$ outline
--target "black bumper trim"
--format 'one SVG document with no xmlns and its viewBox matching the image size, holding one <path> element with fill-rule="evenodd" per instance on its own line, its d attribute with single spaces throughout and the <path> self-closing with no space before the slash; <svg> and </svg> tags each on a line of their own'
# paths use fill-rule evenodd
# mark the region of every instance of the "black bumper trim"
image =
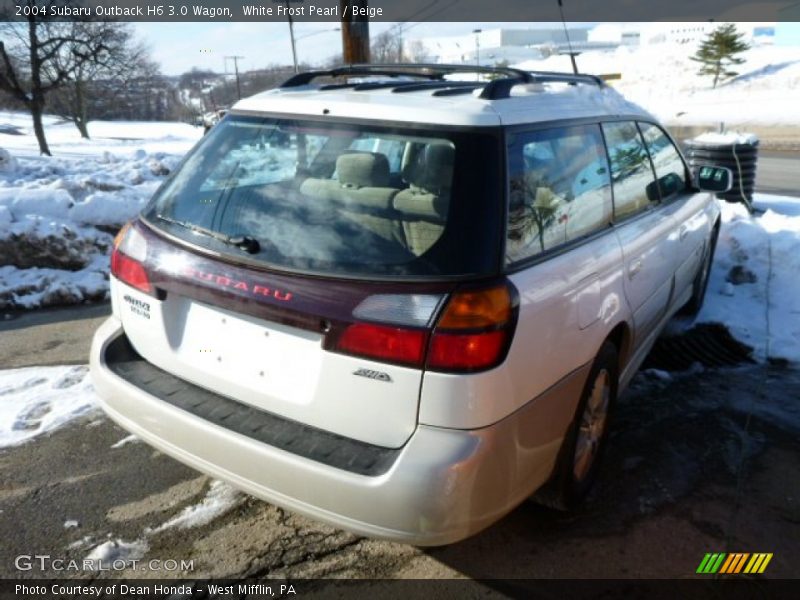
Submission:
<svg viewBox="0 0 800 600">
<path fill-rule="evenodd" d="M 123 332 L 106 347 L 104 359 L 111 371 L 132 385 L 167 403 L 218 426 L 296 455 L 360 475 L 377 476 L 387 472 L 399 455 L 401 449 L 384 448 L 328 432 L 254 408 L 187 382 L 151 364 L 137 353 Z"/>
</svg>

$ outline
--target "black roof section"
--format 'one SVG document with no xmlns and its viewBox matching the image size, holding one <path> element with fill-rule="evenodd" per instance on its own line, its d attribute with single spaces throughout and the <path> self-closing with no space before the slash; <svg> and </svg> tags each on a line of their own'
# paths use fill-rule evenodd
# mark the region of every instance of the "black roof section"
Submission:
<svg viewBox="0 0 800 600">
<path fill-rule="evenodd" d="M 434 96 L 445 96 L 470 93 L 474 90 L 482 88 L 479 98 L 492 100 L 508 98 L 514 85 L 553 82 L 561 82 L 573 85 L 580 84 L 594 85 L 601 88 L 605 85 L 602 79 L 594 75 L 539 71 L 527 71 L 510 67 L 490 67 L 486 66 L 416 63 L 394 64 L 354 64 L 326 70 L 311 70 L 292 76 L 281 85 L 280 89 L 289 89 L 306 85 L 318 78 L 357 77 L 385 77 L 390 79 L 355 83 L 333 83 L 320 86 L 320 91 L 350 88 L 355 91 L 364 91 L 387 88 L 397 93 L 431 90 Z M 490 80 L 476 82 L 445 80 L 446 76 L 457 73 L 472 73 L 492 76 Z"/>
</svg>

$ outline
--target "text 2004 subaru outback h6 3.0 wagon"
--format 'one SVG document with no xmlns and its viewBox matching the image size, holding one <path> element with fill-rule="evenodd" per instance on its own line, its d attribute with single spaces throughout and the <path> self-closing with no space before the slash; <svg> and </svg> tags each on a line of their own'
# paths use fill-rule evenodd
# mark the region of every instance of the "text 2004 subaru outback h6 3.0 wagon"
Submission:
<svg viewBox="0 0 800 600">
<path fill-rule="evenodd" d="M 536 492 L 551 505 L 570 506 L 583 496 L 594 478 L 615 397 L 631 378 L 666 321 L 678 310 L 696 311 L 702 302 L 720 218 L 713 194 L 701 192 L 674 143 L 653 118 L 592 77 L 490 68 L 492 80 L 453 81 L 463 66 L 370 66 L 299 74 L 277 89 L 240 101 L 188 155 L 139 216 L 118 234 L 112 258 L 112 315 L 96 333 L 91 356 L 92 375 L 106 411 L 118 424 L 175 458 L 267 501 L 362 534 L 428 546 L 460 540 L 491 524 Z M 729 170 L 703 169 L 704 189 L 718 191 L 729 187 Z"/>
</svg>

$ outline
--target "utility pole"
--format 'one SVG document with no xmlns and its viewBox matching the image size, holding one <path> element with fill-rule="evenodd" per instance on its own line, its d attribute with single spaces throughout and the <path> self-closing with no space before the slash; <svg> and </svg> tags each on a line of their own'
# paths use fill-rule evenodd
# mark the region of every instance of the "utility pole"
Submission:
<svg viewBox="0 0 800 600">
<path fill-rule="evenodd" d="M 482 31 L 482 29 L 474 29 L 473 32 L 475 35 L 476 59 L 476 66 L 480 66 L 480 34 Z"/>
<path fill-rule="evenodd" d="M 340 12 L 342 35 L 343 60 L 344 64 L 365 63 L 370 62 L 369 20 L 367 16 L 353 16 L 353 6 L 365 10 L 368 6 L 367 0 L 340 0 Z"/>
<path fill-rule="evenodd" d="M 294 71 L 296 74 L 299 71 L 298 64 L 296 48 L 296 43 L 294 34 L 293 23 L 293 19 L 291 15 L 291 11 L 289 9 L 289 4 L 288 0 L 285 1 L 287 12 L 287 16 L 289 28 L 293 61 Z"/>
<path fill-rule="evenodd" d="M 246 58 L 243 56 L 224 56 L 226 61 L 229 59 L 234 61 L 234 65 L 236 81 L 237 94 L 237 98 L 241 100 L 241 91 L 239 74 L 238 65 L 238 60 Z"/>
</svg>

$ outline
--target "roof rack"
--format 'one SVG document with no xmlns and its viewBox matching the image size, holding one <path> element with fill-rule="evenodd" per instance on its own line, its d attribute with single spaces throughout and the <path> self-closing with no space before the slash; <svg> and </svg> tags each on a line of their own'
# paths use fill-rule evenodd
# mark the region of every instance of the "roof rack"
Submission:
<svg viewBox="0 0 800 600">
<path fill-rule="evenodd" d="M 413 80 L 381 81 L 324 85 L 319 89 L 324 90 L 351 88 L 355 91 L 362 91 L 384 88 L 392 88 L 392 92 L 403 92 L 420 91 L 428 89 L 434 90 L 433 94 L 438 96 L 465 93 L 478 88 L 483 88 L 478 97 L 493 100 L 509 97 L 512 89 L 515 85 L 532 83 L 561 82 L 575 85 L 580 83 L 594 85 L 601 87 L 605 85 L 602 79 L 594 75 L 522 70 L 510 67 L 493 67 L 474 65 L 462 65 L 419 63 L 401 63 L 399 64 L 354 64 L 327 70 L 313 70 L 297 74 L 291 77 L 280 86 L 281 89 L 289 89 L 310 84 L 315 79 L 325 77 L 340 77 L 377 76 L 393 78 L 410 77 L 427 80 L 423 82 Z M 455 73 L 469 73 L 493 75 L 497 77 L 489 81 L 464 82 L 445 80 L 445 76 Z"/>
</svg>

